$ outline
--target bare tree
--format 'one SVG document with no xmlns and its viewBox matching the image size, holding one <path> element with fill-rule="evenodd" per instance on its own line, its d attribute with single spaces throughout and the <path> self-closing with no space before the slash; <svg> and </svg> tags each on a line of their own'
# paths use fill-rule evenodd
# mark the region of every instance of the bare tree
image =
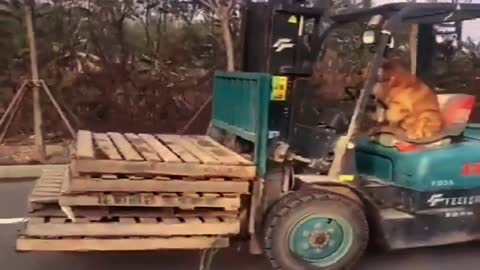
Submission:
<svg viewBox="0 0 480 270">
<path fill-rule="evenodd" d="M 219 20 L 222 33 L 222 36 L 225 46 L 227 62 L 227 71 L 235 71 L 235 55 L 233 37 L 230 26 L 230 23 L 239 4 L 240 0 L 199 0 L 202 4 L 209 8 L 215 15 L 218 20 Z"/>
</svg>

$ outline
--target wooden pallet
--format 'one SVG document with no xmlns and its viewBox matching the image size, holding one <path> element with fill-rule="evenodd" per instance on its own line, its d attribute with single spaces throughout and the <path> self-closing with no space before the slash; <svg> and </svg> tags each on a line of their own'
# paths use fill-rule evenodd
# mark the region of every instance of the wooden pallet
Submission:
<svg viewBox="0 0 480 270">
<path fill-rule="evenodd" d="M 16 249 L 19 251 L 144 251 L 155 250 L 178 249 L 206 249 L 214 247 L 217 248 L 224 248 L 229 246 L 229 239 L 225 237 L 206 237 L 202 236 L 192 237 L 175 237 L 165 238 L 155 237 L 143 238 L 135 237 L 113 238 L 68 238 L 46 239 L 21 236 L 17 238 Z"/>
<path fill-rule="evenodd" d="M 130 133 L 122 134 L 113 132 L 105 133 L 93 133 L 89 131 L 81 130 L 77 136 L 76 148 L 71 166 L 74 177 L 95 173 L 108 174 L 148 174 L 172 176 L 214 176 L 253 179 L 256 173 L 254 164 L 240 155 L 226 148 L 208 136 L 190 136 L 168 135 L 136 134 Z"/>
<path fill-rule="evenodd" d="M 55 218 L 51 217 L 31 218 L 30 217 L 23 235 L 31 237 L 93 237 L 152 236 L 167 236 L 165 237 L 180 236 L 219 235 L 237 235 L 240 231 L 240 222 L 238 218 L 226 217 L 206 217 L 198 216 L 196 217 L 187 217 L 183 218 L 173 217 L 149 218 L 144 217 L 132 218 L 115 218 L 111 219 L 105 218 L 96 219 L 92 218 L 76 218 L 74 222 L 67 218 Z"/>
<path fill-rule="evenodd" d="M 52 169 L 47 169 L 43 170 L 42 175 L 38 178 L 32 191 L 28 199 L 30 211 L 31 210 L 42 208 L 46 205 L 54 205 L 58 204 L 59 197 L 61 192 L 62 186 L 65 181 L 68 181 L 68 169 L 64 168 L 56 168 Z"/>
<path fill-rule="evenodd" d="M 89 194 L 74 195 L 62 194 L 59 199 L 60 206 L 105 206 L 128 207 L 171 207 L 178 208 L 184 210 L 192 210 L 198 208 L 219 208 L 228 211 L 234 211 L 239 209 L 241 205 L 239 194 L 220 193 L 118 193 L 114 194 L 108 193 L 87 193 Z"/>
</svg>

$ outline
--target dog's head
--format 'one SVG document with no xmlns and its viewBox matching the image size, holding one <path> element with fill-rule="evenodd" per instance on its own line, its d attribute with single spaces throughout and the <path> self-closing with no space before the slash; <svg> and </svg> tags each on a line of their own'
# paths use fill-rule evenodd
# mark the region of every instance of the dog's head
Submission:
<svg viewBox="0 0 480 270">
<path fill-rule="evenodd" d="M 398 77 L 403 75 L 408 72 L 403 66 L 397 59 L 388 59 L 384 60 L 381 66 L 378 71 L 377 81 L 380 82 L 388 82 L 392 80 L 395 80 L 397 76 Z"/>
</svg>

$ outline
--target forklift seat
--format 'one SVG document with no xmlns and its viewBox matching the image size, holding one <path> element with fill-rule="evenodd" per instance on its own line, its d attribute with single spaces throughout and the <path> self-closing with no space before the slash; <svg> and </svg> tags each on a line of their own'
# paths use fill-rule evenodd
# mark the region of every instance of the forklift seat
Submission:
<svg viewBox="0 0 480 270">
<path fill-rule="evenodd" d="M 476 97 L 472 95 L 462 94 L 441 94 L 437 95 L 441 110 L 445 123 L 445 127 L 442 133 L 432 137 L 418 140 L 411 140 L 395 134 L 386 132 L 370 134 L 372 139 L 387 147 L 395 147 L 402 152 L 415 151 L 422 149 L 442 146 L 450 144 L 452 138 L 461 136 L 467 125 L 471 113 L 475 105 Z"/>
</svg>

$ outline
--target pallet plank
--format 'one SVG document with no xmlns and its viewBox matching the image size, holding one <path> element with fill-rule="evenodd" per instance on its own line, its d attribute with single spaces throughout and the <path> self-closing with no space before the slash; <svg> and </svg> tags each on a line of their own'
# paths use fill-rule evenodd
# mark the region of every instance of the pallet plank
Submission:
<svg viewBox="0 0 480 270">
<path fill-rule="evenodd" d="M 140 222 L 143 224 L 155 224 L 157 223 L 157 219 L 156 218 L 146 217 L 140 217 Z"/>
<path fill-rule="evenodd" d="M 159 238 L 138 238 L 116 239 L 98 239 L 92 238 L 88 239 L 42 239 L 28 238 L 21 236 L 17 239 L 16 248 L 19 251 L 144 251 L 151 250 L 174 249 L 206 249 L 214 247 L 223 248 L 229 246 L 229 238 L 207 237 L 181 237 Z"/>
<path fill-rule="evenodd" d="M 135 134 L 131 133 L 126 133 L 125 136 L 131 143 L 134 147 L 146 160 L 153 161 L 161 161 L 160 157 L 156 154 L 156 153 L 145 141 Z"/>
<path fill-rule="evenodd" d="M 77 134 L 76 145 L 76 149 L 75 154 L 77 158 L 82 158 L 91 159 L 95 158 L 93 142 L 92 137 L 92 133 L 89 131 L 83 130 L 79 130 Z"/>
<path fill-rule="evenodd" d="M 237 223 L 215 222 L 207 222 L 196 224 L 193 230 L 190 223 L 175 222 L 169 223 L 165 222 L 153 223 L 137 223 L 133 224 L 125 223 L 100 223 L 96 222 L 92 223 L 37 223 L 27 224 L 24 234 L 28 236 L 45 237 L 87 236 L 157 236 L 210 235 L 227 235 L 238 234 L 240 231 L 240 223 L 237 219 Z"/>
<path fill-rule="evenodd" d="M 97 160 L 80 159 L 70 161 L 77 173 L 101 173 L 132 174 L 154 174 L 195 177 L 216 176 L 254 179 L 256 172 L 255 166 L 220 165 L 206 164 L 180 163 L 170 163 L 146 161 L 130 162 L 132 161 L 101 160 Z"/>
<path fill-rule="evenodd" d="M 172 135 L 163 134 L 155 136 L 160 140 L 166 145 L 178 156 L 185 162 L 190 163 L 201 163 L 199 159 L 197 158 L 180 144 L 179 144 L 175 138 L 175 135 Z"/>
<path fill-rule="evenodd" d="M 150 218 L 172 217 L 187 218 L 197 218 L 201 215 L 206 217 L 211 216 L 226 218 L 231 218 L 235 219 L 238 215 L 238 211 L 203 210 L 185 211 L 176 212 L 171 208 L 162 209 L 150 208 L 113 208 L 101 207 L 103 208 L 95 207 L 77 207 L 73 206 L 72 210 L 76 218 L 87 217 L 91 219 L 95 218 L 99 219 L 104 217 L 115 218 L 133 217 Z M 53 204 L 40 210 L 33 211 L 28 214 L 29 218 L 36 218 L 41 217 L 43 221 L 43 217 L 60 217 L 67 218 L 64 212 L 60 208 L 58 204 Z"/>
<path fill-rule="evenodd" d="M 216 155 L 220 158 L 233 162 L 233 164 L 238 164 L 249 165 L 254 164 L 239 154 L 227 148 L 212 138 L 208 136 L 200 135 L 190 135 L 185 137 L 187 137 L 195 142 L 195 143 L 203 148 L 209 149 L 211 153 Z"/>
<path fill-rule="evenodd" d="M 125 194 L 113 194 L 91 193 L 93 194 L 75 195 L 62 195 L 59 199 L 59 206 L 113 206 L 136 207 L 177 207 L 181 209 L 193 209 L 201 207 L 216 208 L 222 208 L 228 211 L 232 210 L 236 210 L 240 208 L 240 196 L 228 198 L 223 197 L 215 198 L 206 198 L 186 196 L 177 196 L 173 197 L 160 195 L 156 195 L 149 193 Z"/>
<path fill-rule="evenodd" d="M 202 224 L 202 220 L 200 218 L 196 217 L 185 217 L 184 219 L 186 223 L 193 224 Z"/>
<path fill-rule="evenodd" d="M 168 135 L 168 140 L 169 140 L 183 146 L 186 150 L 193 154 L 196 157 L 203 163 L 208 164 L 222 164 L 222 161 L 207 151 L 206 151 L 198 146 L 186 137 L 178 135 Z"/>
<path fill-rule="evenodd" d="M 122 134 L 115 132 L 108 132 L 107 134 L 113 142 L 123 156 L 126 160 L 135 161 L 142 161 L 143 159 L 136 151 L 134 148 Z"/>
<path fill-rule="evenodd" d="M 139 134 L 139 137 L 143 139 L 151 148 L 153 148 L 163 161 L 168 162 L 182 162 L 182 160 L 176 155 L 171 151 L 151 134 Z"/>
<path fill-rule="evenodd" d="M 243 194 L 249 194 L 250 182 L 215 181 L 196 181 L 174 180 L 167 181 L 157 180 L 148 180 L 134 181 L 126 179 L 121 179 L 114 181 L 93 180 L 86 178 L 72 178 L 70 181 L 69 193 L 98 192 L 171 192 L 227 192 Z"/>
<path fill-rule="evenodd" d="M 95 143 L 98 147 L 109 159 L 116 160 L 121 160 L 123 159 L 113 143 L 110 139 L 107 134 L 103 133 L 94 133 L 93 136 Z"/>
</svg>

